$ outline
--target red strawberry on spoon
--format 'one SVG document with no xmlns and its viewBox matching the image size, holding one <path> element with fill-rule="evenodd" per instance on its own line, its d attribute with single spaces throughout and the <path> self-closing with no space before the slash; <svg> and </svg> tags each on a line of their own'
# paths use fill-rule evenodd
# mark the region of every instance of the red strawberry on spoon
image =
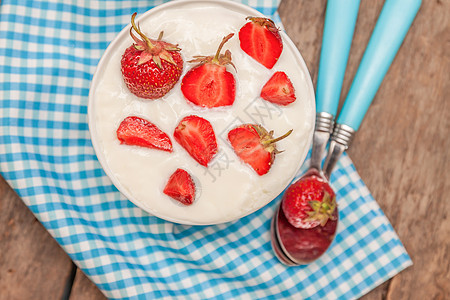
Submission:
<svg viewBox="0 0 450 300">
<path fill-rule="evenodd" d="M 329 219 L 333 219 L 333 214 L 336 207 L 336 198 L 334 192 L 327 182 L 326 182 L 320 177 L 313 175 L 312 176 L 304 177 L 291 185 L 289 187 L 284 194 L 282 202 L 282 209 L 287 219 L 294 227 L 306 229 L 313 228 L 320 225 L 324 226 Z"/>
<path fill-rule="evenodd" d="M 287 256 L 290 266 L 294 261 L 294 265 L 305 264 L 311 263 L 323 254 L 331 244 L 336 233 L 338 221 L 338 212 L 335 194 L 329 185 L 319 174 L 311 173 L 309 175 L 301 178 L 287 188 L 283 196 L 282 203 L 277 212 L 277 216 L 273 220 L 272 229 L 275 233 L 277 237 L 282 256 Z"/>
<path fill-rule="evenodd" d="M 269 69 L 272 69 L 275 64 L 278 60 L 283 50 L 283 45 L 279 30 L 275 25 L 273 21 L 267 18 L 257 17 L 247 17 L 246 19 L 251 21 L 247 23 L 240 29 L 239 34 L 240 46 L 242 50 L 254 59 Z"/>
<path fill-rule="evenodd" d="M 208 164 L 217 153 L 218 149 L 216 138 L 213 128 L 209 121 L 200 117 L 193 115 L 183 118 L 175 129 L 174 134 L 175 140 L 199 163 L 207 168 Z"/>
<path fill-rule="evenodd" d="M 150 148 L 157 149 L 169 152 L 172 152 L 172 144 L 170 139 L 167 134 L 160 130 L 158 127 L 147 120 L 136 116 L 129 116 L 122 121 L 119 126 L 116 133 L 118 138 L 122 144 L 132 145 Z"/>
<path fill-rule="evenodd" d="M 281 152 L 276 149 L 276 143 L 291 134 L 292 130 L 289 131 L 281 137 L 273 138 L 273 131 L 268 132 L 265 128 L 260 125 L 245 124 L 232 129 L 228 134 L 228 139 L 230 142 L 232 147 L 241 160 L 250 165 L 255 170 L 257 174 L 261 176 L 267 173 L 270 169 L 276 155 Z"/>
<path fill-rule="evenodd" d="M 275 104 L 285 106 L 295 101 L 296 100 L 295 91 L 292 83 L 288 76 L 284 72 L 278 71 L 273 74 L 273 75 L 262 88 L 260 96 L 264 99 Z"/>
<path fill-rule="evenodd" d="M 196 105 L 209 108 L 224 106 L 230 106 L 235 102 L 236 84 L 233 74 L 227 71 L 226 66 L 229 64 L 235 67 L 231 61 L 231 53 L 228 49 L 224 54 L 220 54 L 223 46 L 234 34 L 230 34 L 224 37 L 215 55 L 216 56 L 196 56 L 190 62 L 200 63 L 188 71 L 182 80 L 181 91 L 187 100 Z"/>
<path fill-rule="evenodd" d="M 137 27 L 134 21 L 137 13 L 133 13 L 131 20 L 132 27 L 130 30 L 130 34 L 135 43 L 126 49 L 121 60 L 121 70 L 126 85 L 131 92 L 140 98 L 155 99 L 162 97 L 172 89 L 179 79 L 183 69 L 183 60 L 179 52 L 180 50 L 177 45 L 170 44 L 161 40 L 163 33 L 162 31 L 157 40 L 150 39 L 141 32 L 139 25 Z M 141 40 L 133 34 L 133 29 L 140 36 Z"/>
<path fill-rule="evenodd" d="M 195 198 L 195 191 L 196 193 L 195 185 L 190 174 L 186 171 L 182 169 L 177 169 L 171 176 L 168 181 L 163 191 L 163 193 L 185 205 L 189 205 L 192 204 Z"/>
</svg>

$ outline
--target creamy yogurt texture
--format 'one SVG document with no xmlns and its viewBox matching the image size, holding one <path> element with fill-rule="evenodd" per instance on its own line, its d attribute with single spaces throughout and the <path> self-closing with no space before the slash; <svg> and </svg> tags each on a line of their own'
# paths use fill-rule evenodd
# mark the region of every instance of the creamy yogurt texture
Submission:
<svg viewBox="0 0 450 300">
<path fill-rule="evenodd" d="M 182 76 L 176 86 L 163 98 L 155 100 L 140 99 L 129 92 L 122 78 L 120 64 L 122 53 L 133 43 L 129 35 L 119 40 L 111 54 L 98 69 L 91 97 L 91 132 L 99 159 L 119 190 L 144 210 L 171 221 L 188 224 L 210 224 L 231 221 L 257 210 L 279 195 L 290 182 L 305 158 L 309 146 L 314 123 L 314 96 L 308 72 L 293 46 L 284 39 L 284 49 L 280 58 L 271 71 L 255 61 L 240 49 L 238 31 L 246 22 L 246 14 L 224 4 L 212 2 L 202 6 L 186 3 L 160 10 L 138 21 L 143 32 L 154 39 L 164 30 L 164 40 L 179 45 L 185 64 Z M 195 55 L 213 55 L 224 36 L 232 32 L 236 34 L 224 47 L 222 54 L 228 48 L 232 54 L 232 60 L 238 71 L 227 65 L 228 70 L 234 74 L 237 84 L 236 99 L 232 107 L 206 109 L 193 106 L 186 101 L 180 90 L 181 79 L 194 64 L 186 63 Z M 277 143 L 278 149 L 285 151 L 277 155 L 271 169 L 266 175 L 258 176 L 253 169 L 239 160 L 227 140 L 228 131 L 243 123 L 261 124 L 268 130 L 274 130 L 274 136 L 279 136 L 293 128 L 292 135 Z M 198 115 L 210 121 L 216 133 L 219 152 L 206 168 L 197 163 L 173 138 L 173 131 L 183 117 L 192 114 Z M 129 115 L 135 115 L 149 120 L 170 136 L 174 148 L 172 153 L 134 146 L 121 145 L 116 136 L 116 131 L 121 121 Z M 258 97 L 262 87 L 275 71 L 284 71 L 292 80 L 296 93 L 297 101 L 285 107 L 277 106 Z M 197 193 L 195 202 L 189 206 L 184 206 L 162 193 L 169 176 L 179 167 L 188 171 L 195 180 Z"/>
</svg>

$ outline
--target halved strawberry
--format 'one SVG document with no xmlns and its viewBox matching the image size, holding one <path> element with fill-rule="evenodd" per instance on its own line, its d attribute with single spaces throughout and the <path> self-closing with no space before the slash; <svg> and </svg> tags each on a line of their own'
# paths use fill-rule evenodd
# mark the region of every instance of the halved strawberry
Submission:
<svg viewBox="0 0 450 300">
<path fill-rule="evenodd" d="M 163 32 L 161 32 L 157 40 L 150 39 L 141 32 L 140 27 L 136 25 L 134 21 L 137 13 L 133 13 L 131 20 L 132 26 L 130 30 L 130 34 L 135 43 L 126 49 L 121 60 L 121 70 L 126 85 L 130 91 L 138 97 L 150 99 L 156 99 L 162 97 L 172 89 L 179 79 L 182 73 L 183 67 L 183 60 L 179 52 L 181 50 L 178 46 L 162 41 L 162 36 Z M 133 33 L 133 30 L 138 33 L 141 39 L 137 38 Z"/>
<path fill-rule="evenodd" d="M 158 127 L 147 120 L 136 116 L 129 116 L 124 119 L 120 124 L 118 128 L 116 133 L 118 138 L 122 144 L 133 145 L 150 148 L 157 149 L 169 152 L 172 152 L 172 144 L 170 139 L 168 135 L 159 129 Z"/>
<path fill-rule="evenodd" d="M 226 65 L 230 64 L 234 66 L 231 61 L 231 54 L 228 49 L 223 55 L 220 52 L 223 46 L 234 34 L 230 34 L 224 37 L 215 55 L 216 56 L 196 56 L 190 62 L 200 63 L 188 71 L 182 80 L 181 90 L 186 99 L 196 105 L 209 108 L 224 106 L 229 106 L 234 103 L 236 91 L 236 85 L 234 75 L 226 70 Z"/>
<path fill-rule="evenodd" d="M 273 138 L 273 131 L 268 132 L 261 125 L 245 124 L 232 129 L 228 134 L 228 139 L 235 152 L 243 162 L 248 164 L 261 176 L 267 173 L 271 167 L 277 153 L 280 153 L 276 148 L 275 143 L 291 134 L 292 130 L 289 131 L 279 138 Z"/>
<path fill-rule="evenodd" d="M 281 105 L 285 106 L 295 101 L 296 100 L 295 91 L 292 83 L 288 76 L 284 72 L 278 71 L 273 74 L 273 75 L 262 88 L 260 96 L 264 99 L 270 102 Z"/>
<path fill-rule="evenodd" d="M 275 25 L 273 21 L 267 18 L 257 17 L 247 17 L 246 19 L 251 21 L 247 23 L 240 29 L 239 34 L 240 46 L 243 51 L 270 70 L 275 65 L 281 54 L 283 49 L 283 45 L 279 30 Z"/>
<path fill-rule="evenodd" d="M 186 171 L 182 169 L 177 169 L 171 176 L 168 181 L 163 191 L 163 193 L 185 205 L 189 205 L 192 204 L 195 198 L 195 185 L 190 174 Z"/>
<path fill-rule="evenodd" d="M 200 117 L 193 115 L 183 118 L 175 129 L 174 134 L 175 139 L 197 162 L 206 167 L 211 160 L 216 154 L 218 152 L 218 148 L 214 131 L 209 121 Z"/>
</svg>

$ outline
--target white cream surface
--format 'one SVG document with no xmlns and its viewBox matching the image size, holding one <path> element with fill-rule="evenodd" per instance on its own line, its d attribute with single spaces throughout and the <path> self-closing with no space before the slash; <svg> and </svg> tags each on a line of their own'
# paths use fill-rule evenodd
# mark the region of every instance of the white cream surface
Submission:
<svg viewBox="0 0 450 300">
<path fill-rule="evenodd" d="M 235 75 L 237 86 L 236 99 L 232 107 L 209 109 L 195 107 L 187 102 L 180 90 L 181 78 L 175 87 L 163 98 L 155 100 L 140 99 L 129 92 L 123 81 L 120 69 L 120 62 L 123 51 L 133 43 L 129 34 L 122 34 L 108 49 L 97 70 L 91 89 L 89 114 L 91 134 L 97 155 L 105 170 L 119 190 L 134 203 L 152 214 L 170 221 L 187 224 L 213 224 L 231 221 L 246 215 L 264 206 L 281 193 L 290 182 L 303 162 L 310 144 L 314 123 L 314 95 L 309 74 L 296 48 L 283 33 L 284 47 L 281 57 L 271 71 L 255 61 L 240 49 L 238 31 L 246 22 L 247 11 L 224 2 L 202 2 L 201 6 L 188 2 L 179 1 L 174 5 L 147 14 L 139 21 L 142 32 L 155 39 L 160 31 L 164 31 L 164 40 L 179 45 L 184 61 L 183 76 L 193 65 L 186 62 L 196 55 L 213 55 L 224 36 L 230 33 L 236 34 L 224 47 L 223 51 L 230 49 L 237 72 L 230 65 L 226 68 Z M 266 175 L 260 176 L 236 156 L 227 139 L 228 131 L 243 123 L 261 124 L 268 130 L 273 130 L 276 137 L 293 128 L 292 135 L 277 143 L 278 149 L 285 151 L 277 155 L 271 169 Z M 216 133 L 219 152 L 206 168 L 197 163 L 173 138 L 173 131 L 181 119 L 188 115 L 198 115 L 210 121 Z M 116 136 L 116 131 L 121 121 L 131 114 L 147 119 L 169 135 L 173 144 L 173 153 L 134 146 L 121 145 Z M 292 80 L 296 93 L 297 101 L 285 107 L 272 104 L 259 97 L 262 86 L 277 71 L 284 71 Z M 189 206 L 184 206 L 162 193 L 169 176 L 178 168 L 184 168 L 194 177 L 197 191 L 195 202 Z"/>
</svg>

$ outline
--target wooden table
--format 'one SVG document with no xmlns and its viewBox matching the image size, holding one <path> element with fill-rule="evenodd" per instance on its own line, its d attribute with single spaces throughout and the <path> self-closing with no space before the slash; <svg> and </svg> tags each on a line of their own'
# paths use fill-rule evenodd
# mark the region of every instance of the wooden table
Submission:
<svg viewBox="0 0 450 300">
<path fill-rule="evenodd" d="M 425 0 L 358 133 L 349 154 L 361 176 L 386 214 L 413 260 L 414 265 L 372 291 L 362 299 L 450 299 L 450 201 L 444 191 L 450 190 L 450 171 L 449 150 L 450 116 L 449 103 L 450 85 L 450 32 L 449 28 L 450 0 Z M 0 277 L 0 299 L 103 299 L 104 297 L 83 273 L 74 266 L 70 259 L 21 201 L 4 180 L 0 178 Z M 294 0 L 283 0 L 279 10 L 287 32 L 302 53 L 315 83 L 317 75 L 326 1 Z M 347 92 L 384 1 L 362 1 L 342 94 Z"/>
</svg>

